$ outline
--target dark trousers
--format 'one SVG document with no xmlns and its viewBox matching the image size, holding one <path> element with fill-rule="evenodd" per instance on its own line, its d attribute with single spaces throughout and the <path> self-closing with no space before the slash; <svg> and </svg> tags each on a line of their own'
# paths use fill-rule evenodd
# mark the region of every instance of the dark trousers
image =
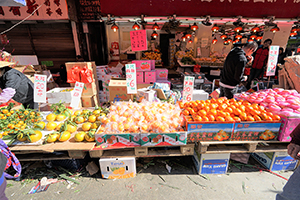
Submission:
<svg viewBox="0 0 300 200">
<path fill-rule="evenodd" d="M 3 200 L 8 200 L 8 199 L 5 194 L 6 184 L 7 186 L 6 180 L 4 177 L 4 181 L 0 186 L 0 199 Z"/>
<path fill-rule="evenodd" d="M 260 77 L 263 73 L 264 72 L 264 68 L 261 69 L 257 69 L 251 68 L 250 74 L 247 85 L 247 87 L 246 85 L 247 89 L 250 89 L 251 85 L 251 82 L 255 79 L 260 78 Z"/>
<path fill-rule="evenodd" d="M 219 97 L 227 97 L 227 99 L 229 99 L 233 98 L 233 95 L 237 92 L 237 88 L 232 89 L 226 88 L 221 86 L 220 89 L 220 93 Z"/>
<path fill-rule="evenodd" d="M 23 102 L 23 106 L 24 106 L 26 110 L 28 108 L 33 109 L 37 109 L 38 107 L 38 103 L 34 103 L 33 99 L 32 101 L 24 103 Z"/>
</svg>

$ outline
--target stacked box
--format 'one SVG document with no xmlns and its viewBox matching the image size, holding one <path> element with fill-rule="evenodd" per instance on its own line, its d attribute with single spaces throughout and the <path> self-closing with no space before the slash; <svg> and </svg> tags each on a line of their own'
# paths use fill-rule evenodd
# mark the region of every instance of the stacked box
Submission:
<svg viewBox="0 0 300 200">
<path fill-rule="evenodd" d="M 270 170 L 272 171 L 291 170 L 295 169 L 296 166 L 298 161 L 293 158 L 290 156 L 289 156 L 287 152 L 269 152 L 265 153 L 252 153 L 251 156 L 265 167 Z"/>
<path fill-rule="evenodd" d="M 109 74 L 108 65 L 103 65 L 105 66 L 96 66 L 96 71 L 98 79 L 99 80 L 101 80 L 100 76 L 102 75 L 106 75 L 108 72 Z"/>
<path fill-rule="evenodd" d="M 234 130 L 231 137 L 231 140 L 236 141 L 240 141 L 265 140 L 263 141 L 272 140 L 277 140 L 277 138 L 279 130 L 281 124 L 279 121 L 269 122 L 261 121 L 259 122 L 243 122 L 235 123 Z"/>
<path fill-rule="evenodd" d="M 155 60 L 135 60 L 131 62 L 136 64 L 136 79 L 138 84 L 147 84 L 154 83 L 156 80 L 155 64 Z"/>
<path fill-rule="evenodd" d="M 55 88 L 46 92 L 46 96 L 48 101 L 48 103 L 52 104 L 53 103 L 57 103 L 61 102 L 64 103 L 71 103 L 72 96 L 72 92 L 70 91 L 62 92 L 60 91 L 66 90 L 70 90 L 74 88 L 69 87 L 71 88 Z"/>
<path fill-rule="evenodd" d="M 99 98 L 100 102 L 107 102 L 109 99 L 109 85 L 111 78 L 119 78 L 123 75 L 121 73 L 113 72 L 109 72 L 111 73 L 99 75 L 99 80 L 103 81 L 102 82 L 102 84 L 103 92 L 99 93 Z"/>
<path fill-rule="evenodd" d="M 173 39 L 169 39 L 169 66 L 174 66 L 175 64 L 174 60 L 176 49 L 175 42 L 175 38 L 171 38 Z"/>
<path fill-rule="evenodd" d="M 284 116 L 282 116 L 281 119 L 282 122 L 279 130 L 278 139 L 280 141 L 288 142 L 292 140 L 291 139 L 290 135 L 295 128 L 297 127 L 300 122 L 300 118 L 288 118 Z"/>
<path fill-rule="evenodd" d="M 141 133 L 141 146 L 167 146 L 182 145 L 186 145 L 187 141 L 187 132 L 178 132 L 174 133 Z"/>
<path fill-rule="evenodd" d="M 122 158 L 100 158 L 99 162 L 100 166 L 101 174 L 102 174 L 102 178 L 109 179 L 120 179 L 134 177 L 136 176 L 136 162 L 134 157 L 124 157 Z"/>
<path fill-rule="evenodd" d="M 225 174 L 227 171 L 229 162 L 230 154 L 231 153 L 221 154 L 199 154 L 199 153 L 195 151 L 194 153 L 193 160 L 196 167 L 198 173 L 201 174 Z"/>
<path fill-rule="evenodd" d="M 160 68 L 155 70 L 156 72 L 156 80 L 168 80 L 168 69 L 164 68 Z"/>
<path fill-rule="evenodd" d="M 186 118 L 186 125 L 188 133 L 187 137 L 188 141 L 188 142 L 205 141 L 228 141 L 232 138 L 231 137 L 234 127 L 234 123 L 230 122 L 194 122 L 188 121 Z"/>
<path fill-rule="evenodd" d="M 113 133 L 109 134 L 97 133 L 96 135 L 95 133 L 95 138 L 97 146 L 108 147 L 122 147 L 126 146 L 129 147 L 133 147 L 140 146 L 140 134 L 138 133 L 129 133 L 115 134 Z"/>
<path fill-rule="evenodd" d="M 157 83 L 164 83 L 168 84 L 171 89 L 171 82 L 167 80 L 156 80 Z"/>
</svg>

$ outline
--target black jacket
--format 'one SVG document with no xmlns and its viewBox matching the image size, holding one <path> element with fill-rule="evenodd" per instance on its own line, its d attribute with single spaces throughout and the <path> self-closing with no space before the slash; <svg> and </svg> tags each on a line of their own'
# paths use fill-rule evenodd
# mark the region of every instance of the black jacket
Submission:
<svg viewBox="0 0 300 200">
<path fill-rule="evenodd" d="M 223 68 L 221 72 L 220 78 L 220 82 L 227 85 L 234 86 L 238 85 L 242 80 L 243 82 L 243 73 L 247 62 L 248 62 L 244 52 L 241 48 L 237 47 L 236 47 L 232 49 L 226 58 Z"/>
<path fill-rule="evenodd" d="M 27 103 L 33 101 L 33 91 L 34 85 L 31 80 L 26 77 L 23 73 L 19 72 L 19 71 L 9 67 L 4 67 L 4 68 L 0 70 L 3 70 L 3 74 L 0 78 L 0 88 L 3 89 L 8 88 L 12 88 L 16 90 L 16 92 L 12 99 L 20 103 Z"/>
</svg>

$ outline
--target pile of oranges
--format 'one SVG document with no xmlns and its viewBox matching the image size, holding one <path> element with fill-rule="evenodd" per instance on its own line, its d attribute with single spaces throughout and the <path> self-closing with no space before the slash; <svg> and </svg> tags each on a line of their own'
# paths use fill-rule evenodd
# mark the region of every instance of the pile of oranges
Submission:
<svg viewBox="0 0 300 200">
<path fill-rule="evenodd" d="M 182 114 L 185 116 L 191 116 L 186 118 L 189 121 L 202 121 L 206 122 L 209 121 L 230 122 L 253 121 L 275 121 L 280 120 L 280 116 L 266 110 L 264 106 L 261 106 L 257 104 L 252 104 L 247 101 L 243 100 L 228 99 L 223 97 L 216 99 L 205 100 L 200 100 L 183 103 L 184 102 L 179 102 L 179 105 L 182 110 Z"/>
<path fill-rule="evenodd" d="M 105 117 L 102 118 L 102 123 L 103 123 L 101 131 L 105 131 L 105 133 L 137 133 L 141 132 L 160 133 L 166 133 L 171 132 L 182 131 L 181 126 L 183 119 L 180 115 L 181 113 L 179 106 L 167 103 L 157 102 L 145 102 L 140 103 L 132 102 L 124 102 L 115 104 L 110 107 L 109 114 Z"/>
</svg>

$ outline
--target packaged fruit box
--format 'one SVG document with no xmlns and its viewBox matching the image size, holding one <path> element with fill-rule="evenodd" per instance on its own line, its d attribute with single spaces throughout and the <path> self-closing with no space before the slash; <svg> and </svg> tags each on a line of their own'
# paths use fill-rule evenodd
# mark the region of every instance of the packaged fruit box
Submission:
<svg viewBox="0 0 300 200">
<path fill-rule="evenodd" d="M 278 135 L 281 124 L 281 122 L 279 121 L 257 121 L 253 122 L 236 122 L 234 126 L 234 130 L 232 134 L 231 139 L 233 141 L 240 141 L 265 140 L 265 141 L 270 140 L 277 140 Z"/>
<path fill-rule="evenodd" d="M 141 146 L 163 146 L 182 145 L 186 145 L 187 141 L 187 132 L 178 132 L 174 133 L 141 133 Z"/>
<path fill-rule="evenodd" d="M 98 131 L 95 135 L 95 138 L 97 146 L 106 147 L 135 147 L 140 146 L 140 137 L 141 137 L 139 133 L 124 133 L 120 134 L 114 133 L 108 134 L 102 133 L 98 133 Z"/>
<path fill-rule="evenodd" d="M 186 122 L 187 132 L 187 142 L 206 141 L 228 141 L 232 138 L 231 137 L 234 127 L 234 123 L 232 122 L 196 122 L 188 121 Z"/>
</svg>

